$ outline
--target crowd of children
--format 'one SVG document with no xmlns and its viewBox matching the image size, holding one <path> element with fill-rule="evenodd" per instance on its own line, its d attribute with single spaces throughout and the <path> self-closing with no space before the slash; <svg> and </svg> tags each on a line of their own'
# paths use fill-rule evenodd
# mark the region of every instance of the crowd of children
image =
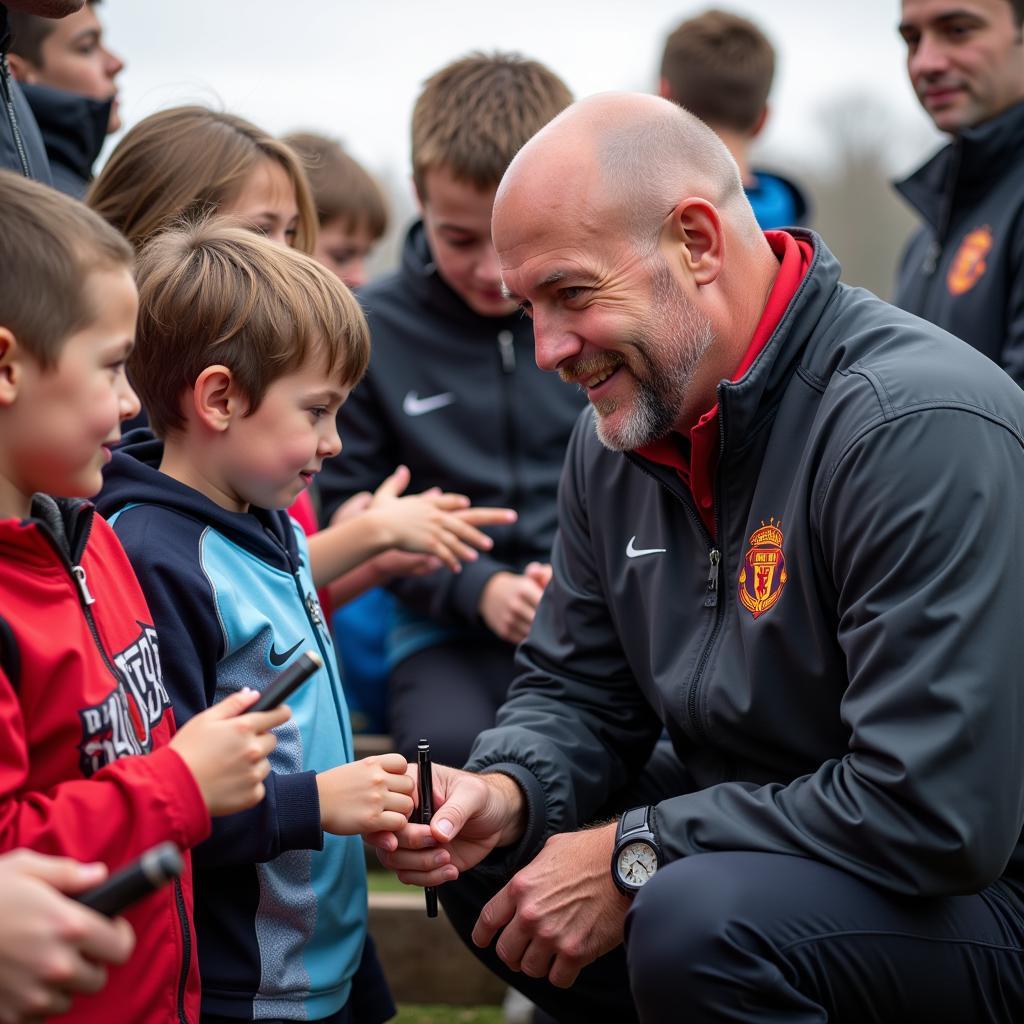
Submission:
<svg viewBox="0 0 1024 1024">
<path fill-rule="evenodd" d="M 83 910 L 74 970 L 20 982 L 10 1020 L 69 1010 L 73 1020 L 109 1019 L 110 1006 L 132 1022 L 263 1020 L 386 1021 L 395 1011 L 366 929 L 366 880 L 360 836 L 400 829 L 414 808 L 406 757 L 417 729 L 432 734 L 440 759 L 463 758 L 475 733 L 489 725 L 511 679 L 511 656 L 545 587 L 561 454 L 583 399 L 535 369 L 529 325 L 503 296 L 488 227 L 495 188 L 518 147 L 572 100 L 563 83 L 543 66 L 517 57 L 472 55 L 429 80 L 414 115 L 414 168 L 422 218 L 408 233 L 402 271 L 370 289 L 364 261 L 389 218 L 381 187 L 333 140 L 307 132 L 278 140 L 242 118 L 194 106 L 155 113 L 128 130 L 80 201 L 0 170 L 0 753 L 0 850 L 23 848 L 80 862 L 0 858 L 0 871 L 43 877 L 60 869 L 67 892 L 122 866 L 165 838 L 186 853 L 182 878 L 131 906 L 122 922 L 105 926 Z M 362 650 L 387 643 L 396 753 L 355 760 L 346 687 L 334 650 L 352 633 L 353 676 Z M 246 709 L 304 650 L 318 652 L 323 665 L 283 708 L 260 713 Z M 44 67 L 74 23 L 31 42 L 32 17 L 23 17 L 20 70 Z M 368 591 L 354 610 L 332 637 L 328 615 Z M 114 93 L 90 98 L 113 116 Z M 111 85 L 121 63 L 108 54 L 105 79 Z"/>
</svg>

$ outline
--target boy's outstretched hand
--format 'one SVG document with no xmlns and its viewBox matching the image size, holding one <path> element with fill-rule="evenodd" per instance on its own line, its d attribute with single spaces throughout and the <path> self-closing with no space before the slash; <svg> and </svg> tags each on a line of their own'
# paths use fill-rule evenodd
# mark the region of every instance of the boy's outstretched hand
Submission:
<svg viewBox="0 0 1024 1024">
<path fill-rule="evenodd" d="M 489 550 L 494 542 L 476 527 L 490 525 L 505 525 L 515 521 L 517 514 L 513 509 L 485 507 L 471 507 L 469 498 L 463 495 L 442 492 L 434 488 L 417 495 L 402 496 L 409 482 L 409 469 L 400 465 L 376 490 L 364 515 L 376 517 L 384 528 L 388 547 L 410 552 L 436 556 L 452 571 L 460 572 L 462 561 L 471 561 L 477 557 L 477 550 Z"/>
<path fill-rule="evenodd" d="M 247 809 L 262 800 L 265 794 L 264 780 L 270 771 L 268 756 L 277 743 L 270 730 L 290 719 L 291 711 L 285 704 L 271 711 L 243 714 L 260 696 L 255 690 L 245 689 L 233 694 L 192 718 L 176 732 L 169 745 L 188 765 L 201 791 L 211 816 L 219 816 Z"/>
<path fill-rule="evenodd" d="M 339 835 L 351 835 L 397 831 L 406 825 L 414 806 L 412 794 L 415 782 L 407 773 L 407 761 L 401 754 L 391 753 L 372 756 L 319 773 L 317 779 L 320 801 L 322 826 L 325 831 Z"/>
</svg>

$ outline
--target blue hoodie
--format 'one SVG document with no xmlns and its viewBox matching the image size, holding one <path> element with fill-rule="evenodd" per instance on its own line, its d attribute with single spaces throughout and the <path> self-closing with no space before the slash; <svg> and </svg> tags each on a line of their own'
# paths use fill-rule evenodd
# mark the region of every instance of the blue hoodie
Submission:
<svg viewBox="0 0 1024 1024">
<path fill-rule="evenodd" d="M 113 457 L 98 504 L 127 551 L 150 607 L 159 636 L 165 682 L 179 723 L 246 685 L 262 691 L 286 665 L 310 648 L 319 652 L 325 666 L 289 699 L 293 719 L 277 729 L 266 798 L 250 811 L 215 819 L 211 838 L 195 849 L 195 902 L 203 1012 L 250 1019 L 320 1019 L 344 1007 L 363 951 L 367 909 L 365 866 L 360 838 L 323 834 L 315 774 L 352 760 L 351 729 L 331 640 L 317 601 L 304 536 L 285 512 L 254 509 L 248 513 L 229 513 L 200 493 L 158 471 L 163 445 L 140 431 Z"/>
</svg>

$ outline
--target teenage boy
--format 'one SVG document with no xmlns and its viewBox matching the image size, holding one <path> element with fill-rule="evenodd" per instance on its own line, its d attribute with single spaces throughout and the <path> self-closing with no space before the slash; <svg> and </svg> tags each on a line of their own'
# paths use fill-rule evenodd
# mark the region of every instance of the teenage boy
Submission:
<svg viewBox="0 0 1024 1024">
<path fill-rule="evenodd" d="M 405 758 L 395 754 L 353 762 L 349 718 L 330 639 L 315 593 L 305 536 L 285 510 L 341 446 L 334 422 L 338 409 L 364 370 L 370 352 L 367 325 L 351 293 L 313 258 L 222 222 L 163 233 L 140 254 L 138 345 L 128 364 L 156 436 L 115 453 L 100 502 L 133 561 L 164 640 L 166 676 L 174 708 L 183 720 L 246 684 L 262 690 L 305 649 L 318 650 L 324 665 L 289 701 L 295 718 L 280 734 L 264 801 L 250 812 L 217 822 L 212 838 L 197 852 L 196 897 L 204 1021 L 253 1019 L 350 1021 L 356 1000 L 364 1005 L 357 1018 L 372 1024 L 394 1012 L 371 951 L 364 953 L 367 907 L 362 832 L 401 827 L 413 806 Z M 459 524 L 425 497 L 383 498 L 351 527 L 350 559 L 333 565 L 332 574 L 395 543 L 425 551 Z M 331 548 L 337 556 L 339 531 L 332 532 Z"/>
<path fill-rule="evenodd" d="M 413 492 L 437 486 L 467 494 L 475 504 L 509 506 L 520 512 L 517 524 L 493 530 L 494 548 L 456 575 L 445 570 L 395 581 L 391 587 L 401 600 L 390 639 L 390 723 L 397 750 L 410 755 L 419 736 L 428 736 L 437 759 L 462 764 L 477 733 L 491 725 L 511 681 L 513 647 L 526 635 L 550 573 L 547 563 L 555 528 L 555 495 L 565 447 L 584 398 L 535 368 L 531 325 L 504 296 L 489 228 L 496 185 L 518 149 L 572 100 L 566 85 L 543 65 L 510 54 L 474 54 L 445 67 L 428 80 L 415 106 L 412 122 L 413 177 L 422 215 L 406 239 L 400 270 L 360 291 L 374 339 L 374 352 L 366 378 L 343 409 L 338 423 L 346 442 L 345 457 L 327 464 L 320 484 L 326 516 L 352 494 L 372 489 L 398 462 L 411 468 Z"/>
<path fill-rule="evenodd" d="M 1024 0 L 902 0 L 899 31 L 905 44 L 908 75 L 918 99 L 937 129 L 948 134 L 951 142 L 895 187 L 919 214 L 923 223 L 910 239 L 901 259 L 893 303 L 955 334 L 999 364 L 1019 384 L 1024 386 Z"/>
<path fill-rule="evenodd" d="M 133 343 L 137 305 L 130 248 L 121 236 L 86 208 L 49 188 L 0 171 L 0 512 L 0 851 L 21 846 L 86 861 L 103 861 L 114 871 L 155 843 L 171 839 L 184 851 L 209 835 L 210 816 L 249 808 L 262 798 L 274 738 L 265 731 L 287 719 L 287 711 L 240 715 L 257 695 L 239 693 L 177 730 L 161 670 L 154 622 L 124 552 L 109 528 L 83 498 L 100 490 L 102 466 L 119 438 L 119 423 L 140 407 L 125 377 L 125 361 Z M 142 1022 L 197 1021 L 199 999 L 191 916 L 191 877 L 188 860 L 181 880 L 142 900 L 125 913 L 138 938 L 134 954 L 124 966 L 112 969 L 104 993 L 75 999 L 72 1020 L 107 1022 L 113 1005 L 121 1019 Z M 74 976 L 65 978 L 68 993 L 76 989 Z"/>
<path fill-rule="evenodd" d="M 768 116 L 768 101 L 775 70 L 775 48 L 757 25 L 747 19 L 725 11 L 709 10 L 679 24 L 665 40 L 660 69 L 659 95 L 680 105 L 705 122 L 720 137 L 739 166 L 744 188 L 760 227 L 765 230 L 805 223 L 809 207 L 804 192 L 789 178 L 752 166 L 749 149 L 763 130 Z"/>
<path fill-rule="evenodd" d="M 101 0 L 90 0 L 79 10 L 60 20 L 19 11 L 9 13 L 11 36 L 8 59 L 13 76 L 18 81 L 42 134 L 54 186 L 70 195 L 81 199 L 92 177 L 92 169 L 107 136 L 121 127 L 116 78 L 125 66 L 123 60 L 107 46 L 95 9 Z"/>
</svg>

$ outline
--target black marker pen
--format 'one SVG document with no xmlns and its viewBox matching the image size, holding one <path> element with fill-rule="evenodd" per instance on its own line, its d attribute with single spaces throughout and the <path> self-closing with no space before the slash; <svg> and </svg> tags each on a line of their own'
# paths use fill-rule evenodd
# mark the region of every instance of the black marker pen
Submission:
<svg viewBox="0 0 1024 1024">
<path fill-rule="evenodd" d="M 432 776 L 429 744 L 426 739 L 421 739 L 418 744 L 417 751 L 419 795 L 420 811 L 420 823 L 429 825 L 432 815 Z M 437 895 L 435 887 L 425 887 L 426 910 L 428 918 L 437 918 Z"/>
</svg>

